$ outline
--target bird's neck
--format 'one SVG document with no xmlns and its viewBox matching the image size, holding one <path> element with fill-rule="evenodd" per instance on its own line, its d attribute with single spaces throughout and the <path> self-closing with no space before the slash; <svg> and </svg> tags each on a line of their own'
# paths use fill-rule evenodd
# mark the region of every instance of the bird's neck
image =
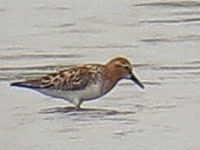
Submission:
<svg viewBox="0 0 200 150">
<path fill-rule="evenodd" d="M 112 70 L 112 68 L 105 68 L 109 70 L 104 71 L 106 72 L 105 75 L 105 76 L 102 88 L 103 93 L 106 93 L 110 91 L 117 83 L 120 79 L 121 79 L 119 75 L 116 71 L 117 70 Z"/>
</svg>

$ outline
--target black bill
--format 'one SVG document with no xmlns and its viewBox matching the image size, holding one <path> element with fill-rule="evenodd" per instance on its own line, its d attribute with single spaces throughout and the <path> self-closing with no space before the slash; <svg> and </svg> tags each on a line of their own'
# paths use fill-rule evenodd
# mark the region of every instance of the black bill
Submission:
<svg viewBox="0 0 200 150">
<path fill-rule="evenodd" d="M 132 74 L 130 78 L 132 80 L 139 86 L 143 89 L 144 89 L 144 85 L 135 77 L 136 76 Z"/>
</svg>

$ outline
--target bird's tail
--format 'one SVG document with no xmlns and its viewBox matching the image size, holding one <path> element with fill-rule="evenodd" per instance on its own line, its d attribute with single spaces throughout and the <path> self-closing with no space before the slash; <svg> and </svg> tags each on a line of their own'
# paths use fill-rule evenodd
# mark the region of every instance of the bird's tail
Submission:
<svg viewBox="0 0 200 150">
<path fill-rule="evenodd" d="M 38 80 L 25 80 L 27 81 L 14 82 L 9 85 L 12 86 L 19 87 L 28 88 L 40 88 L 40 85 L 38 84 Z"/>
<path fill-rule="evenodd" d="M 27 87 L 28 88 L 29 87 L 30 89 L 30 85 L 29 85 L 25 82 L 21 81 L 23 82 L 14 82 L 10 84 L 10 86 L 23 87 Z"/>
</svg>

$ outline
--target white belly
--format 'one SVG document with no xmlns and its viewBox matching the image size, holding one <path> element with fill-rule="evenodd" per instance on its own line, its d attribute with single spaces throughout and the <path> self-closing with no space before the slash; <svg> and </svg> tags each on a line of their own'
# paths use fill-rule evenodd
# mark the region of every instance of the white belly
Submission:
<svg viewBox="0 0 200 150">
<path fill-rule="evenodd" d="M 43 89 L 37 90 L 40 92 L 46 95 L 51 96 L 57 98 L 65 99 L 66 100 L 72 103 L 76 99 L 84 101 L 89 100 L 90 100 L 100 97 L 102 94 L 101 89 L 99 84 L 91 84 L 91 85 L 86 87 L 86 88 L 79 90 L 74 90 L 66 91 L 62 90 L 48 89 Z"/>
</svg>

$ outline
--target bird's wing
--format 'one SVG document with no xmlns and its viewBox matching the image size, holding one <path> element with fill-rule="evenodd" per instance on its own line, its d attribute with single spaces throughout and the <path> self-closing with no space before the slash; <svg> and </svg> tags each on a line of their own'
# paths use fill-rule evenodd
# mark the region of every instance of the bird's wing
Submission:
<svg viewBox="0 0 200 150">
<path fill-rule="evenodd" d="M 84 66 L 80 66 L 82 67 L 75 67 L 60 71 L 61 72 L 52 73 L 47 75 L 40 78 L 32 79 L 20 82 L 16 82 L 11 84 L 11 86 L 16 86 L 30 88 L 47 88 L 63 90 L 76 90 L 81 89 L 87 86 L 87 84 L 91 82 L 95 82 L 94 78 L 96 78 L 96 74 L 94 70 L 94 67 Z"/>
</svg>

